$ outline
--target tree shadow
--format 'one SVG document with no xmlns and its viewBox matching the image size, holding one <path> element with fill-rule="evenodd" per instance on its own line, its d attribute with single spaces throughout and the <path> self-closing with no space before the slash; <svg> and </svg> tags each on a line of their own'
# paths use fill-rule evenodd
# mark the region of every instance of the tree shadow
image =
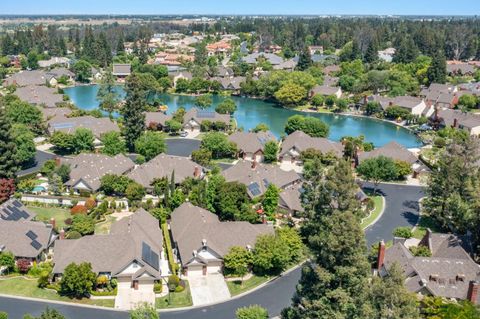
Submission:
<svg viewBox="0 0 480 319">
<path fill-rule="evenodd" d="M 402 215 L 409 224 L 413 226 L 417 223 L 419 216 L 419 215 L 409 211 L 406 211 L 402 213 Z"/>
<path fill-rule="evenodd" d="M 420 207 L 418 201 L 411 200 L 407 200 L 403 202 L 403 206 L 416 211 L 418 212 Z"/>
</svg>

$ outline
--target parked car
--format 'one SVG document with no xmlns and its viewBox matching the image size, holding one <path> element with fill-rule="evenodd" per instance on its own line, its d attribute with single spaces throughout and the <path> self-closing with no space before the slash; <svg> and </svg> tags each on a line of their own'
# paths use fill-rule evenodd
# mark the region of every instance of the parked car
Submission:
<svg viewBox="0 0 480 319">
<path fill-rule="evenodd" d="M 181 137 L 187 137 L 188 136 L 188 132 L 184 131 L 181 131 L 180 134 Z"/>
</svg>

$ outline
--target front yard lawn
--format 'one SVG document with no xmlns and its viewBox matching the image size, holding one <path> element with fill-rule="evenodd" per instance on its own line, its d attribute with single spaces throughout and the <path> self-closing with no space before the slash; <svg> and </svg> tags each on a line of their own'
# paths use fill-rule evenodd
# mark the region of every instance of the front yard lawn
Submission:
<svg viewBox="0 0 480 319">
<path fill-rule="evenodd" d="M 268 281 L 271 277 L 263 276 L 259 276 L 253 275 L 252 277 L 248 279 L 243 281 L 243 283 L 240 281 L 226 281 L 228 288 L 232 297 L 242 293 L 252 289 Z"/>
<path fill-rule="evenodd" d="M 440 226 L 431 216 L 425 215 L 420 215 L 420 219 L 417 226 L 415 228 L 413 232 L 413 237 L 418 239 L 422 239 L 426 233 L 427 229 L 428 228 L 429 228 L 434 232 L 442 232 L 442 230 Z"/>
<path fill-rule="evenodd" d="M 192 306 L 193 304 L 190 292 L 189 285 L 187 281 L 185 281 L 186 285 L 184 291 L 177 293 L 178 292 L 171 293 L 171 296 L 168 295 L 160 298 L 156 298 L 156 309 L 176 308 Z"/>
<path fill-rule="evenodd" d="M 362 220 L 361 225 L 362 229 L 364 229 L 368 227 L 379 215 L 382 212 L 383 208 L 383 200 L 382 196 L 370 196 L 370 197 L 374 202 L 375 207 L 373 211 L 371 212 L 369 216 L 366 217 Z"/>
<path fill-rule="evenodd" d="M 65 220 L 72 217 L 69 210 L 64 208 L 56 207 L 45 207 L 27 206 L 28 209 L 37 214 L 36 219 L 40 221 L 49 222 L 51 218 L 54 218 L 56 222 L 56 228 L 60 229 L 65 227 Z"/>
<path fill-rule="evenodd" d="M 16 277 L 18 278 L 0 279 L 0 293 L 4 294 L 36 298 L 61 301 L 84 304 L 101 306 L 106 307 L 114 307 L 114 299 L 100 300 L 93 300 L 86 298 L 80 300 L 76 299 L 72 299 L 58 295 L 55 291 L 51 290 L 44 289 L 38 288 L 36 279 L 30 280 L 24 278 Z"/>
</svg>

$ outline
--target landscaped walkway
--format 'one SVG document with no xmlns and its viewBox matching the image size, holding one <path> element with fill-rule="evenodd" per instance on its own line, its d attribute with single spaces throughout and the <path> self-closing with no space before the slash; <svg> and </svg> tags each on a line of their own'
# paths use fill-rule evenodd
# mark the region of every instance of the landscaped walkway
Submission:
<svg viewBox="0 0 480 319">
<path fill-rule="evenodd" d="M 223 275 L 219 274 L 209 274 L 205 276 L 189 276 L 188 279 L 190 286 L 191 294 L 194 307 L 195 306 L 205 305 L 210 304 L 217 303 L 223 301 L 228 300 L 231 296 Z"/>
</svg>

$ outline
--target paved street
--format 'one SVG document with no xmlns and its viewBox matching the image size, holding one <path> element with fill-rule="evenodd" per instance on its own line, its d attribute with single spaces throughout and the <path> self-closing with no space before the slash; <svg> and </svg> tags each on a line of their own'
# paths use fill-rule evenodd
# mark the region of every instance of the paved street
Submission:
<svg viewBox="0 0 480 319">
<path fill-rule="evenodd" d="M 169 155 L 182 156 L 186 157 L 190 156 L 193 151 L 199 149 L 201 140 L 192 139 L 180 138 L 169 138 L 165 140 L 167 147 L 167 154 Z"/>
<path fill-rule="evenodd" d="M 418 220 L 419 214 L 419 209 L 418 200 L 425 196 L 422 187 L 390 184 L 380 184 L 378 191 L 385 197 L 386 205 L 384 213 L 380 219 L 373 225 L 367 228 L 365 232 L 368 245 L 375 243 L 383 239 L 387 241 L 392 239 L 392 232 L 396 227 L 405 226 L 414 226 Z M 373 184 L 365 183 L 365 187 L 373 187 Z"/>
<path fill-rule="evenodd" d="M 39 171 L 43 165 L 47 160 L 53 159 L 57 156 L 54 154 L 38 150 L 36 152 L 34 165 L 33 166 L 20 171 L 19 171 L 17 175 L 21 177 L 29 174 L 32 173 Z"/>
</svg>

